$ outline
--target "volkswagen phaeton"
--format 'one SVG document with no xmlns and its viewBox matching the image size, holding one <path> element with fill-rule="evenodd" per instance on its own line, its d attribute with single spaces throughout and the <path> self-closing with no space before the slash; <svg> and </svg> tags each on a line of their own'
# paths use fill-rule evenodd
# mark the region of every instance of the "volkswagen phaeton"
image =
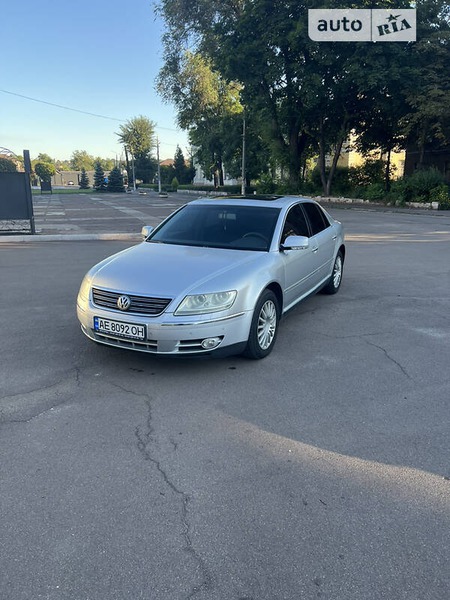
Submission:
<svg viewBox="0 0 450 600">
<path fill-rule="evenodd" d="M 345 252 L 343 226 L 317 203 L 309 199 L 289 196 L 251 197 L 204 198 L 192 201 L 178 209 L 155 228 L 143 227 L 143 241 L 102 261 L 91 269 L 83 279 L 77 299 L 77 313 L 83 333 L 93 341 L 111 346 L 164 355 L 227 354 L 243 354 L 254 359 L 264 358 L 272 351 L 277 337 L 280 318 L 302 300 L 319 291 L 334 295 L 341 285 Z"/>
</svg>

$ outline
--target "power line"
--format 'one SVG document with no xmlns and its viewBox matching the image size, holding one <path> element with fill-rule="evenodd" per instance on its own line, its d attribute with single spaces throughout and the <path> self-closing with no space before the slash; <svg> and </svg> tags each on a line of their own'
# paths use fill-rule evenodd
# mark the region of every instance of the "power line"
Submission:
<svg viewBox="0 0 450 600">
<path fill-rule="evenodd" d="M 124 122 L 124 120 L 111 117 L 77 109 L 57 104 L 53 103 L 43 100 L 34 98 L 24 95 L 1 89 L 0 88 L 0 92 L 23 98 L 29 100 L 40 103 L 48 105 L 62 109 L 71 111 L 96 117 L 105 119 L 112 120 L 119 122 Z"/>
<path fill-rule="evenodd" d="M 114 121 L 123 123 L 127 121 L 125 120 L 103 115 L 69 107 L 39 99 L 31 97 L 21 94 L 2 89 L 0 89 L 0 92 L 4 93 L 25 99 L 36 102 L 66 110 L 79 113 L 84 114 L 95 117 Z M 170 131 L 178 133 L 179 131 L 175 129 L 160 126 L 156 126 L 157 129 Z"/>
</svg>

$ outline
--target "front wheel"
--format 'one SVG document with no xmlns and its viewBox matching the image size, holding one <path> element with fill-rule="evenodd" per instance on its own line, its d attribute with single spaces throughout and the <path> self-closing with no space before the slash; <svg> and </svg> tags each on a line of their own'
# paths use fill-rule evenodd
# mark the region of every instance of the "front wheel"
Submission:
<svg viewBox="0 0 450 600">
<path fill-rule="evenodd" d="M 332 274 L 328 282 L 322 290 L 326 294 L 335 294 L 339 289 L 341 284 L 343 272 L 343 265 L 344 261 L 341 249 L 337 254 L 333 268 Z"/>
<path fill-rule="evenodd" d="M 267 356 L 272 350 L 277 336 L 280 311 L 278 300 L 275 294 L 270 290 L 266 290 L 260 297 L 255 307 L 247 345 L 245 350 L 244 355 L 252 359 L 261 359 Z"/>
</svg>

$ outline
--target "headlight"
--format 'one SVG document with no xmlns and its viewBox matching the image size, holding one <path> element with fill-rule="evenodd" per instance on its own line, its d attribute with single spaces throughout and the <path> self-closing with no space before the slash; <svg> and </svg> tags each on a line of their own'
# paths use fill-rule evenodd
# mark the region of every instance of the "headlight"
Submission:
<svg viewBox="0 0 450 600">
<path fill-rule="evenodd" d="M 191 295 L 185 297 L 176 310 L 174 314 L 179 315 L 191 315 L 209 313 L 225 310 L 231 307 L 235 300 L 237 294 L 236 290 L 216 293 Z"/>
<path fill-rule="evenodd" d="M 92 277 L 89 272 L 84 278 L 81 284 L 79 292 L 79 296 L 85 300 L 89 300 L 89 294 L 92 281 Z"/>
</svg>

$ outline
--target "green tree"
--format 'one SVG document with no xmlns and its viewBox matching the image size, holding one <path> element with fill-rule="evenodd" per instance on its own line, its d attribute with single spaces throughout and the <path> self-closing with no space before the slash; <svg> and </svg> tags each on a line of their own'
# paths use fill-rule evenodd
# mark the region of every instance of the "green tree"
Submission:
<svg viewBox="0 0 450 600">
<path fill-rule="evenodd" d="M 70 162 L 71 161 L 55 159 L 55 166 L 58 172 L 59 171 L 67 171 L 71 170 L 71 166 Z"/>
<path fill-rule="evenodd" d="M 0 172 L 4 173 L 7 172 L 16 172 L 17 168 L 14 162 L 6 158 L 2 157 L 0 157 Z"/>
<path fill-rule="evenodd" d="M 160 11 L 168 27 L 165 36 L 165 63 L 160 75 L 160 84 L 168 81 L 168 93 L 179 99 L 175 103 L 181 116 L 191 98 L 183 86 L 184 52 L 190 46 L 226 82 L 235 81 L 242 85 L 240 96 L 249 114 L 256 115 L 260 126 L 260 134 L 269 145 L 271 154 L 280 166 L 287 168 L 292 189 L 298 188 L 304 158 L 312 152 L 318 153 L 323 191 L 330 190 L 340 151 L 351 130 L 356 129 L 360 135 L 368 128 L 372 130 L 370 138 L 381 138 L 381 129 L 375 134 L 375 123 L 363 118 L 376 112 L 378 122 L 385 120 L 389 125 L 382 138 L 384 151 L 389 152 L 401 141 L 400 123 L 406 118 L 410 131 L 414 130 L 414 118 L 422 105 L 424 115 L 432 111 L 432 127 L 442 135 L 445 112 L 446 84 L 437 89 L 435 75 L 448 74 L 448 5 L 442 0 L 420 0 L 417 4 L 419 24 L 422 14 L 431 15 L 420 44 L 320 43 L 311 41 L 307 34 L 307 8 L 321 8 L 323 4 L 301 0 L 254 0 L 250 2 L 225 2 L 217 0 L 162 0 Z M 425 65 L 433 62 L 433 39 L 439 33 L 438 67 L 427 79 Z M 412 110 L 410 115 L 405 117 L 403 100 L 408 82 L 411 92 L 408 100 Z M 419 126 L 430 133 L 427 119 L 416 118 L 416 137 Z M 391 0 L 381 0 L 376 8 L 396 6 Z M 357 8 L 373 7 L 369 0 L 362 0 Z M 411 76 L 415 68 L 422 69 L 422 75 L 417 78 Z M 413 92 L 417 81 L 421 82 L 420 95 Z M 326 160 L 331 155 L 331 169 L 326 170 Z M 422 47 L 423 56 L 413 56 Z M 175 85 L 170 81 L 171 73 L 174 78 Z M 204 121 L 209 117 L 205 110 Z"/>
<path fill-rule="evenodd" d="M 100 163 L 104 171 L 110 171 L 116 166 L 115 161 L 114 159 L 97 157 L 94 159 L 94 163 Z"/>
<path fill-rule="evenodd" d="M 174 157 L 173 169 L 174 173 L 173 174 L 176 178 L 179 183 L 185 183 L 184 179 L 185 179 L 184 175 L 186 170 L 185 158 L 178 144 L 176 150 Z"/>
<path fill-rule="evenodd" d="M 408 109 L 401 123 L 408 142 L 419 148 L 419 167 L 423 166 L 425 149 L 430 145 L 435 148 L 450 144 L 450 112 L 449 107 L 450 79 L 450 4 L 438 0 L 423 0 L 417 3 L 417 41 L 411 48 L 411 60 L 415 68 L 413 73 L 407 82 L 405 93 L 405 97 Z"/>
<path fill-rule="evenodd" d="M 79 187 L 81 188 L 79 189 L 89 189 L 90 187 L 90 183 L 89 178 L 87 174 L 85 169 L 83 168 L 81 172 L 80 183 Z"/>
<path fill-rule="evenodd" d="M 128 176 L 129 185 L 133 184 L 133 176 L 132 161 L 134 160 L 136 178 L 142 179 L 146 183 L 150 181 L 154 175 L 152 173 L 153 165 L 151 153 L 155 145 L 155 124 L 143 115 L 130 119 L 124 124 L 119 127 L 120 130 L 117 134 L 120 143 L 125 147 L 126 168 Z"/>
<path fill-rule="evenodd" d="M 181 128 L 188 130 L 191 142 L 198 148 L 197 157 L 205 174 L 213 176 L 215 185 L 223 185 L 223 162 L 224 146 L 221 134 L 224 127 L 224 121 L 233 115 L 242 114 L 243 107 L 240 101 L 241 86 L 234 82 L 228 82 L 218 71 L 213 69 L 212 61 L 198 53 L 186 51 L 174 60 L 168 60 L 160 73 L 157 86 L 160 93 L 167 102 L 174 102 L 178 110 L 178 122 Z M 237 143 L 242 139 L 239 135 Z"/>
<path fill-rule="evenodd" d="M 35 161 L 36 162 L 41 162 L 51 164 L 55 164 L 55 160 L 51 158 L 48 154 L 44 153 L 39 153 Z"/>
<path fill-rule="evenodd" d="M 181 184 L 190 184 L 195 176 L 195 170 L 192 165 L 188 166 L 182 151 L 178 145 L 174 157 L 174 161 L 172 170 L 172 174 L 177 180 Z"/>
<path fill-rule="evenodd" d="M 37 162 L 34 166 L 34 171 L 42 181 L 49 182 L 51 181 L 51 177 L 55 174 L 56 170 L 54 165 L 52 164 L 41 162 Z"/>
<path fill-rule="evenodd" d="M 123 177 L 120 169 L 116 166 L 110 171 L 108 179 L 107 190 L 109 192 L 117 193 L 120 192 L 124 192 L 124 186 Z"/>
<path fill-rule="evenodd" d="M 103 192 L 106 191 L 105 174 L 105 173 L 100 163 L 96 162 L 98 163 L 95 163 L 94 182 L 94 187 L 95 191 L 99 192 Z"/>
<path fill-rule="evenodd" d="M 130 119 L 124 124 L 119 126 L 120 132 L 115 134 L 119 137 L 120 143 L 124 145 L 135 157 L 148 156 L 155 145 L 154 139 L 155 135 L 155 124 L 146 117 L 141 115 L 141 116 Z"/>
<path fill-rule="evenodd" d="M 84 168 L 87 171 L 94 169 L 95 160 L 93 156 L 89 155 L 85 150 L 75 150 L 72 154 L 70 162 L 70 165 L 73 170 L 80 171 Z"/>
<path fill-rule="evenodd" d="M 152 183 L 154 179 L 157 172 L 157 161 L 153 158 L 149 156 L 140 156 L 134 160 L 135 166 L 135 173 L 136 179 L 140 180 L 144 183 Z M 131 182 L 132 180 L 132 172 L 131 174 Z"/>
</svg>

